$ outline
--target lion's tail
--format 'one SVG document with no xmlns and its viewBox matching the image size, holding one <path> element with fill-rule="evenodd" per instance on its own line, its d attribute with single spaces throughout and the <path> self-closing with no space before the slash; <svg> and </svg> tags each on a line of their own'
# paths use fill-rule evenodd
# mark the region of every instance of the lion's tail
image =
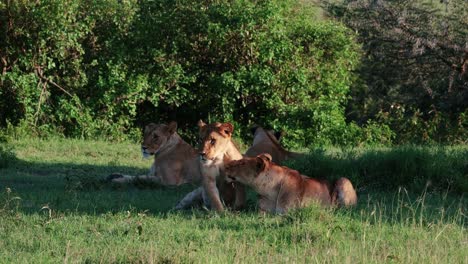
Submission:
<svg viewBox="0 0 468 264">
<path fill-rule="evenodd" d="M 356 205 L 357 201 L 357 195 L 355 190 L 350 180 L 346 178 L 342 177 L 335 182 L 332 194 L 332 204 L 340 206 L 351 206 Z"/>
</svg>

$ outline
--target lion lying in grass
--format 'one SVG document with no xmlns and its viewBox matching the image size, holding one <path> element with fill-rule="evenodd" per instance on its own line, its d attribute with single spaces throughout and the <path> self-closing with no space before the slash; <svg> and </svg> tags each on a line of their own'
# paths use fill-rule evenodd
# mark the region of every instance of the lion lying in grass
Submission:
<svg viewBox="0 0 468 264">
<path fill-rule="evenodd" d="M 252 127 L 252 132 L 254 136 L 254 139 L 251 147 L 246 151 L 245 156 L 250 157 L 254 157 L 263 153 L 267 153 L 270 154 L 274 163 L 281 164 L 286 160 L 291 159 L 298 158 L 302 156 L 302 154 L 289 151 L 285 150 L 279 143 L 280 133 L 276 133 L 273 131 L 265 129 L 259 126 Z"/>
<path fill-rule="evenodd" d="M 306 206 L 312 202 L 318 202 L 324 205 L 350 206 L 357 204 L 357 195 L 350 181 L 346 178 L 341 178 L 332 184 L 327 181 L 314 179 L 300 174 L 299 172 L 286 167 L 279 166 L 272 162 L 272 157 L 268 154 L 261 154 L 256 157 L 248 158 L 230 162 L 225 165 L 225 173 L 229 181 L 239 182 L 251 187 L 260 195 L 258 202 L 259 209 L 264 212 L 277 213 L 281 214 L 286 212 L 292 208 L 297 208 Z"/>
<path fill-rule="evenodd" d="M 150 124 L 145 127 L 143 141 L 140 148 L 144 157 L 154 156 L 154 161 L 148 175 L 134 176 L 118 174 L 113 174 L 107 177 L 107 180 L 117 184 L 132 184 L 136 183 L 144 185 L 158 184 L 170 186 L 176 186 L 186 183 L 198 184 L 202 182 L 203 186 L 186 195 L 177 205 L 175 209 L 184 209 L 201 203 L 218 211 L 223 211 L 222 201 L 227 205 L 231 205 L 237 208 L 243 207 L 245 202 L 245 191 L 241 184 L 229 184 L 224 180 L 223 167 L 224 160 L 243 157 L 231 141 L 232 125 L 218 123 L 207 125 L 200 121 L 200 139 L 202 143 L 199 152 L 181 138 L 177 133 L 177 122 L 172 122 L 167 125 L 163 124 Z"/>
<path fill-rule="evenodd" d="M 186 142 L 177 134 L 177 122 L 170 122 L 168 125 L 164 124 L 158 124 L 150 123 L 145 127 L 143 141 L 141 145 L 142 155 L 146 158 L 154 155 L 154 161 L 151 167 L 148 175 L 134 176 L 115 174 L 110 175 L 107 179 L 114 183 L 120 184 L 133 183 L 150 184 L 173 185 L 180 185 L 186 183 L 197 183 L 201 181 L 201 175 L 199 167 L 199 161 L 198 154 L 192 146 Z"/>
</svg>

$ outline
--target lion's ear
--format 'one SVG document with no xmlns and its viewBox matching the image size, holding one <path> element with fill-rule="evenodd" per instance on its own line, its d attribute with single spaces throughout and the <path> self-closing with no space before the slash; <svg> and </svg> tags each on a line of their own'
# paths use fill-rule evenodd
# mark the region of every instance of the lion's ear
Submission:
<svg viewBox="0 0 468 264">
<path fill-rule="evenodd" d="M 170 134 L 172 134 L 176 132 L 177 128 L 177 122 L 173 121 L 169 123 L 168 126 L 168 130 Z"/>
<path fill-rule="evenodd" d="M 256 157 L 256 165 L 257 173 L 260 173 L 264 171 L 267 165 L 268 164 L 266 160 L 259 155 L 259 156 Z"/>
<path fill-rule="evenodd" d="M 266 161 L 271 162 L 272 160 L 272 156 L 268 153 L 263 153 L 257 156 L 258 157 Z"/>
<path fill-rule="evenodd" d="M 259 127 L 258 125 L 255 125 L 250 128 L 250 130 L 253 137 L 255 134 L 255 133 Z"/>
<path fill-rule="evenodd" d="M 143 130 L 143 133 L 148 133 L 152 131 L 155 127 L 156 127 L 158 126 L 154 123 L 150 123 L 146 125 Z"/>
<path fill-rule="evenodd" d="M 231 136 L 234 130 L 234 128 L 232 124 L 230 123 L 224 123 L 218 128 L 227 135 L 230 136 Z"/>
<path fill-rule="evenodd" d="M 206 126 L 206 123 L 204 122 L 200 119 L 197 124 L 199 128 L 202 128 Z"/>
</svg>

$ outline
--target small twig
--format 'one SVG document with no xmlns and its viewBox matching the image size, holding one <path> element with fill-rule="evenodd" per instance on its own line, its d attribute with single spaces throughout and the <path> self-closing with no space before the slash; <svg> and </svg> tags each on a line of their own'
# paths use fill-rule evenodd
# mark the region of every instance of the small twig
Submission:
<svg viewBox="0 0 468 264">
<path fill-rule="evenodd" d="M 3 68 L 2 75 L 5 75 L 7 71 L 7 59 L 6 61 L 5 57 L 0 58 L 2 59 L 3 64 Z"/>
<path fill-rule="evenodd" d="M 74 96 L 62 87 L 53 81 L 43 76 L 42 72 L 42 68 L 40 66 L 36 66 L 36 72 L 39 77 L 43 80 L 54 86 L 62 91 L 71 97 L 73 97 Z"/>
<path fill-rule="evenodd" d="M 35 116 L 34 126 L 36 126 L 39 118 L 39 114 L 41 107 L 42 99 L 43 95 L 45 92 L 47 85 L 46 87 L 46 83 L 39 82 L 38 83 L 38 89 L 41 84 L 42 83 L 43 88 L 42 88 L 40 96 L 38 102 L 36 111 Z"/>
<path fill-rule="evenodd" d="M 48 79 L 49 78 L 46 78 L 42 76 L 40 76 L 41 78 L 42 79 L 56 87 L 61 90 L 65 93 L 71 97 L 72 97 L 74 96 L 59 85 L 53 81 Z"/>
<path fill-rule="evenodd" d="M 138 92 L 129 93 L 131 94 L 123 95 L 118 97 L 113 100 L 114 103 L 120 103 L 122 101 L 140 93 L 140 91 L 136 91 Z"/>
</svg>

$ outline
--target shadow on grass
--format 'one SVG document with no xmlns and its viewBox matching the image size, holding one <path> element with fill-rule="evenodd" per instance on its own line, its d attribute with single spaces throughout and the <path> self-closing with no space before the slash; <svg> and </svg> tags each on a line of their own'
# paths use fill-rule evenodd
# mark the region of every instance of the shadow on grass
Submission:
<svg viewBox="0 0 468 264">
<path fill-rule="evenodd" d="M 343 176 L 349 178 L 359 190 L 390 191 L 394 192 L 402 187 L 416 193 L 420 193 L 427 188 L 441 192 L 448 191 L 459 194 L 468 193 L 468 146 L 399 146 L 391 148 L 380 148 L 334 149 L 314 149 L 302 159 L 290 161 L 288 165 L 306 175 L 318 178 L 335 179 Z"/>
<path fill-rule="evenodd" d="M 282 232 L 283 240 L 299 242 L 303 239 L 313 239 L 314 235 L 309 233 L 309 236 L 297 237 L 297 233 L 286 231 L 290 229 L 301 229 L 308 225 L 315 223 L 326 226 L 331 233 L 339 230 L 343 231 L 347 229 L 361 229 L 365 227 L 390 226 L 431 229 L 439 225 L 449 224 L 468 227 L 467 204 L 468 200 L 464 197 L 445 194 L 424 192 L 420 194 L 408 193 L 404 188 L 392 193 L 382 193 L 362 194 L 357 207 L 345 208 L 327 208 L 317 205 L 312 205 L 306 208 L 291 210 L 288 214 L 282 215 L 260 214 L 254 210 L 238 213 L 226 213 L 231 221 L 226 221 L 225 217 L 220 217 L 213 213 L 208 214 L 197 211 L 185 216 L 190 218 L 209 219 L 209 221 L 197 221 L 197 228 L 204 230 L 217 229 L 241 232 L 247 230 L 254 232 L 258 230 L 265 230 Z M 240 214 L 244 217 L 236 217 Z"/>
<path fill-rule="evenodd" d="M 148 211 L 154 213 L 163 213 L 169 210 L 187 193 L 195 187 L 189 184 L 177 187 L 157 186 L 119 186 L 111 184 L 105 180 L 108 175 L 116 172 L 133 175 L 144 175 L 147 171 L 143 169 L 115 164 L 103 165 L 78 164 L 70 163 L 46 163 L 17 160 L 6 168 L 0 169 L 0 191 L 4 192 L 5 188 L 10 188 L 13 194 L 21 198 L 19 210 L 25 213 L 37 213 L 44 206 L 62 212 L 73 212 L 85 214 L 93 214 L 114 213 L 124 211 Z"/>
<path fill-rule="evenodd" d="M 5 204 L 19 212 L 27 214 L 43 214 L 45 210 L 63 214 L 95 215 L 131 212 L 141 212 L 160 218 L 172 217 L 177 215 L 185 219 L 199 218 L 211 220 L 200 222 L 200 228 L 214 228 L 234 230 L 241 230 L 246 227 L 241 220 L 225 222 L 226 217 L 235 217 L 238 213 L 229 212 L 226 216 L 217 217 L 213 212 L 206 212 L 201 209 L 192 211 L 174 212 L 170 209 L 185 195 L 196 186 L 186 185 L 177 187 L 157 186 L 114 186 L 104 180 L 109 174 L 117 172 L 136 175 L 146 173 L 145 169 L 115 164 L 99 165 L 64 163 L 47 163 L 18 160 L 6 168 L 0 169 L 0 207 Z M 407 192 L 402 188 L 395 190 L 393 185 L 387 191 L 367 189 L 359 193 L 359 203 L 356 208 L 331 210 L 325 209 L 312 213 L 307 208 L 278 218 L 280 219 L 270 225 L 279 227 L 300 222 L 306 217 L 312 217 L 318 221 L 330 221 L 330 212 L 360 221 L 366 221 L 372 224 L 382 222 L 411 224 L 417 222 L 450 221 L 454 219 L 458 223 L 465 223 L 467 207 L 466 198 L 452 193 L 436 192 Z M 375 153 L 355 159 L 332 156 L 315 152 L 310 155 L 309 159 L 295 164 L 310 170 L 315 174 L 329 170 L 327 175 L 331 177 L 341 174 L 345 169 L 357 171 L 364 165 L 378 168 Z M 256 194 L 249 192 L 248 207 L 239 214 L 259 220 L 256 210 Z M 362 164 L 353 169 L 351 164 L 360 159 Z M 374 180 L 378 183 L 383 183 L 383 178 L 379 177 Z M 11 188 L 11 193 L 6 193 L 4 188 Z M 265 221 L 260 221 L 258 225 L 265 225 Z M 10 200 L 13 196 L 22 198 Z"/>
</svg>

